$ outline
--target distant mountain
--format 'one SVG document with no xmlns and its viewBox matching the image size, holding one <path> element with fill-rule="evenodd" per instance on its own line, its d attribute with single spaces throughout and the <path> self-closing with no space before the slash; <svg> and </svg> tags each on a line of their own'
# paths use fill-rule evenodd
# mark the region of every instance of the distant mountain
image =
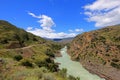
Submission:
<svg viewBox="0 0 120 80">
<path fill-rule="evenodd" d="M 64 39 L 60 39 L 56 38 L 57 39 L 52 39 L 53 41 L 57 41 L 58 42 Z"/>
<path fill-rule="evenodd" d="M 62 38 L 58 39 L 60 38 L 52 39 L 52 40 L 56 42 L 58 42 L 64 44 L 70 43 L 73 39 L 73 37 L 68 37 L 70 38 Z"/>
<path fill-rule="evenodd" d="M 72 59 L 75 60 L 80 61 L 83 65 L 86 68 L 92 72 L 93 72 L 101 76 L 101 74 L 103 78 L 104 77 L 106 76 L 107 80 L 119 80 L 120 78 L 120 47 L 120 25 L 115 25 L 117 26 L 111 26 L 107 27 L 97 30 L 89 32 L 86 32 L 75 37 L 68 47 L 68 51 L 71 56 Z"/>
</svg>

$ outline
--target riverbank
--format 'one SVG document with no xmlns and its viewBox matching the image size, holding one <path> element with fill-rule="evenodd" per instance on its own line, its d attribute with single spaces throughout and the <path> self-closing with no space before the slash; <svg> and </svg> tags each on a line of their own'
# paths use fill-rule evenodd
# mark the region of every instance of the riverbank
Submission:
<svg viewBox="0 0 120 80">
<path fill-rule="evenodd" d="M 82 64 L 82 66 L 90 72 L 90 73 L 95 74 L 102 78 L 105 78 L 107 80 L 120 80 L 120 70 L 113 67 L 108 64 L 110 63 L 106 63 L 106 65 L 101 64 L 90 61 L 82 60 L 83 59 L 78 59 L 79 60 L 81 60 L 76 62 L 80 62 L 78 63 Z M 76 61 L 77 60 L 77 58 L 72 57 L 71 60 Z M 67 50 L 68 54 L 68 55 L 72 56 L 69 54 L 69 50 L 68 52 Z"/>
<path fill-rule="evenodd" d="M 61 48 L 61 53 L 62 57 L 56 57 L 55 61 L 56 63 L 60 63 L 59 66 L 60 69 L 65 68 L 67 69 L 67 74 L 70 75 L 74 76 L 75 77 L 80 77 L 80 80 L 106 80 L 103 78 L 101 78 L 98 76 L 89 72 L 90 71 L 86 71 L 88 70 L 84 68 L 79 62 L 71 60 L 69 55 L 67 53 L 67 48 L 63 48 L 62 50 Z"/>
<path fill-rule="evenodd" d="M 99 72 L 98 69 L 96 72 L 95 68 L 93 68 L 89 66 L 89 67 L 85 65 L 82 64 L 85 69 L 87 69 L 90 73 L 98 75 L 98 76 L 107 80 L 114 80 L 110 77 L 107 77 L 107 76 Z M 91 70 L 91 68 L 92 68 L 92 69 Z"/>
<path fill-rule="evenodd" d="M 91 73 L 99 76 L 100 77 L 105 79 L 106 80 L 114 80 L 112 79 L 109 77 L 108 77 L 105 75 L 93 69 L 96 69 L 94 68 L 93 68 L 89 65 L 84 65 L 84 64 L 80 62 L 80 65 L 81 63 L 83 67 Z M 76 60 L 73 60 L 72 58 L 70 59 L 74 61 Z M 69 53 L 68 55 L 70 56 Z M 76 61 L 76 62 L 77 62 L 78 61 Z M 91 68 L 92 68 L 92 69 L 91 70 Z"/>
<path fill-rule="evenodd" d="M 60 52 L 61 51 L 57 51 L 55 55 L 55 57 L 62 57 L 62 56 Z"/>
<path fill-rule="evenodd" d="M 88 63 L 82 61 L 79 63 L 81 63 L 83 67 L 89 71 L 90 73 L 95 74 L 102 78 L 105 78 L 107 80 L 120 80 L 120 70 L 113 68 L 114 67 L 100 65 Z"/>
</svg>

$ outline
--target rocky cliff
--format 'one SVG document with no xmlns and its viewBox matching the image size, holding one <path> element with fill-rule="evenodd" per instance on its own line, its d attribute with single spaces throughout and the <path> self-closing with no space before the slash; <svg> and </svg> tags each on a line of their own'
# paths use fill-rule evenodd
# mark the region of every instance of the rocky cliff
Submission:
<svg viewBox="0 0 120 80">
<path fill-rule="evenodd" d="M 112 26 L 106 27 L 102 29 L 97 30 L 89 32 L 86 32 L 75 37 L 70 45 L 69 47 L 68 45 L 68 52 L 71 56 L 72 60 L 76 60 L 81 62 L 85 68 L 90 70 L 90 71 L 99 75 L 102 77 L 104 77 L 108 80 L 119 80 L 120 78 L 120 47 L 120 25 L 115 25 L 117 26 Z"/>
</svg>

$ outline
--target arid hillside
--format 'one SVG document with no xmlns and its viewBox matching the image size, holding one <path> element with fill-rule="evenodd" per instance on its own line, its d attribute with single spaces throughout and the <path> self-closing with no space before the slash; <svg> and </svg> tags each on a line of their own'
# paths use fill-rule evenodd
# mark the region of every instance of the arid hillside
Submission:
<svg viewBox="0 0 120 80">
<path fill-rule="evenodd" d="M 88 69 L 92 72 L 97 74 L 103 77 L 105 77 L 109 80 L 119 80 L 120 78 L 120 47 L 120 25 L 115 25 L 117 26 L 111 26 L 107 27 L 97 30 L 89 32 L 86 32 L 75 37 L 70 45 L 69 47 L 68 45 L 68 52 L 71 56 L 72 60 L 80 61 L 83 65 L 84 67 Z"/>
</svg>

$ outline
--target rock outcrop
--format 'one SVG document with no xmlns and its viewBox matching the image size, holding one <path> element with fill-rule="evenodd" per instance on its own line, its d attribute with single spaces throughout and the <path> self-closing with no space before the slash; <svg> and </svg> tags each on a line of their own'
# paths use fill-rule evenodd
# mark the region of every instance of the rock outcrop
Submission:
<svg viewBox="0 0 120 80">
<path fill-rule="evenodd" d="M 68 52 L 71 56 L 72 61 L 73 60 L 80 61 L 83 65 L 84 67 L 90 71 L 99 75 L 102 77 L 104 77 L 108 80 L 119 80 L 120 78 L 120 47 L 120 25 L 116 25 L 116 26 L 105 27 L 105 28 L 89 32 L 86 32 L 75 37 L 70 45 L 69 47 L 68 45 Z"/>
</svg>

